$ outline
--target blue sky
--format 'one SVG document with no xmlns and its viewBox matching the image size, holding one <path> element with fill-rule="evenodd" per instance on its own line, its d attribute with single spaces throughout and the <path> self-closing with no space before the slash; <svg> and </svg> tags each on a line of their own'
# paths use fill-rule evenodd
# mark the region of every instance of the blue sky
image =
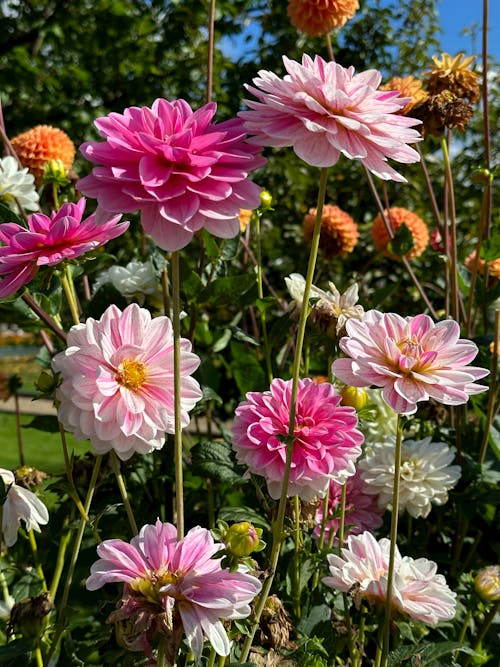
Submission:
<svg viewBox="0 0 500 667">
<path fill-rule="evenodd" d="M 461 51 L 469 55 L 475 54 L 480 55 L 482 46 L 482 10 L 483 4 L 482 0 L 440 0 L 437 7 L 440 15 L 443 32 L 441 36 L 441 42 L 443 50 L 453 55 Z M 489 53 L 494 56 L 496 60 L 500 61 L 500 0 L 489 0 Z M 474 24 L 476 33 L 475 39 L 471 34 L 465 35 L 461 34 L 464 28 L 468 29 L 472 27 L 474 32 Z"/>
</svg>

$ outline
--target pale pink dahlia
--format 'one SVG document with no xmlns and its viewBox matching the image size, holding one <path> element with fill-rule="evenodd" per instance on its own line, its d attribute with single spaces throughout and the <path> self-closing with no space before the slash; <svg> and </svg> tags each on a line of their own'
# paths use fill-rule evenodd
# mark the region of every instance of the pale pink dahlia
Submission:
<svg viewBox="0 0 500 667">
<path fill-rule="evenodd" d="M 233 119 L 217 124 L 211 122 L 216 110 L 215 103 L 206 104 L 195 112 L 183 99 L 171 101 L 157 99 L 151 107 L 132 107 L 125 109 L 123 114 L 113 113 L 94 121 L 104 142 L 89 141 L 83 144 L 80 149 L 86 158 L 102 166 L 95 167 L 91 173 L 76 184 L 83 193 L 96 198 L 101 210 L 115 212 L 141 212 L 141 221 L 145 230 L 162 249 L 174 251 L 187 245 L 195 232 L 203 227 L 216 236 L 225 238 L 235 236 L 239 231 L 239 212 L 241 208 L 255 209 L 260 203 L 260 188 L 247 179 L 249 172 L 264 164 L 265 160 L 258 156 L 259 148 L 249 145 L 242 121 Z"/>
<path fill-rule="evenodd" d="M 313 59 L 303 54 L 302 65 L 283 56 L 284 64 L 288 74 L 282 79 L 272 72 L 261 70 L 258 77 L 253 80 L 255 87 L 247 85 L 247 89 L 260 101 L 245 100 L 250 110 L 239 112 L 249 133 L 255 135 L 251 140 L 261 145 L 279 147 L 292 146 L 298 156 L 312 166 L 329 167 L 337 162 L 341 153 L 350 159 L 359 159 L 367 169 L 383 179 L 405 182 L 405 178 L 387 164 L 388 157 L 404 164 L 419 161 L 418 153 L 408 145 L 421 140 L 420 134 L 411 127 L 421 122 L 398 113 L 409 102 L 409 98 L 400 97 L 399 91 L 387 91 L 377 90 L 382 77 L 375 69 L 356 74 L 353 67 L 346 69 L 335 62 L 326 62 L 319 55 Z"/>
<path fill-rule="evenodd" d="M 130 458 L 134 452 L 148 453 L 163 446 L 165 432 L 174 433 L 174 384 L 172 323 L 166 315 L 152 318 L 150 312 L 132 303 L 122 312 L 114 305 L 109 306 L 98 322 L 91 317 L 84 323 L 72 327 L 67 337 L 67 349 L 53 357 L 53 367 L 61 376 L 62 382 L 57 392 L 57 398 L 60 402 L 59 419 L 66 429 L 77 439 L 90 439 L 96 453 L 102 454 L 114 449 L 122 461 Z M 202 395 L 198 382 L 190 376 L 199 366 L 200 358 L 191 352 L 191 343 L 186 339 L 181 339 L 181 424 L 184 428 L 189 422 L 188 410 L 193 408 Z"/>
<path fill-rule="evenodd" d="M 311 379 L 302 379 L 298 385 L 294 434 L 295 438 L 288 491 L 289 496 L 298 495 L 307 502 L 316 496 L 324 496 L 330 479 L 342 481 L 354 473 L 354 462 L 361 453 L 362 434 L 356 429 L 358 422 L 354 408 L 339 405 L 341 397 L 330 383 L 315 384 Z M 249 392 L 237 409 L 233 429 L 233 444 L 238 462 L 248 467 L 250 472 L 265 477 L 270 495 L 276 500 L 280 497 L 285 467 L 286 451 L 286 438 L 289 428 L 289 416 L 292 380 L 273 379 L 269 392 Z"/>
<path fill-rule="evenodd" d="M 432 399 L 447 405 L 457 405 L 466 403 L 470 395 L 486 391 L 487 387 L 475 384 L 475 380 L 485 377 L 488 373 L 487 369 L 467 365 L 476 357 L 479 348 L 472 342 L 461 338 L 459 326 L 454 320 L 447 320 L 436 323 L 427 315 L 410 316 L 405 318 L 393 313 L 382 313 L 372 309 L 366 313 L 362 321 L 351 319 L 346 322 L 347 335 L 340 340 L 340 348 L 348 357 L 335 360 L 332 367 L 333 373 L 347 384 L 360 387 L 374 385 L 383 388 L 383 398 L 396 413 L 413 414 L 417 408 L 417 402 Z"/>
<path fill-rule="evenodd" d="M 221 567 L 221 559 L 212 557 L 224 548 L 223 544 L 215 543 L 209 531 L 201 527 L 192 528 L 183 539 L 178 540 L 175 526 L 157 520 L 155 525 L 145 525 L 137 536 L 128 543 L 118 539 L 105 540 L 96 548 L 100 559 L 91 566 L 91 574 L 86 583 L 87 590 L 95 590 L 110 582 L 121 582 L 125 583 L 123 604 L 133 613 L 127 618 L 129 633 L 135 631 L 138 639 L 142 636 L 144 650 L 149 653 L 148 646 L 158 632 L 165 635 L 167 648 L 173 644 L 173 663 L 182 630 L 195 657 L 199 660 L 203 649 L 204 637 L 208 639 L 217 653 L 224 656 L 229 654 L 230 645 L 222 620 L 245 618 L 251 613 L 250 604 L 261 588 L 259 580 L 243 571 L 231 572 Z M 123 620 L 114 612 L 111 619 Z"/>
<path fill-rule="evenodd" d="M 416 620 L 433 625 L 441 621 L 453 619 L 456 609 L 456 594 L 449 588 L 443 575 L 437 574 L 437 567 L 435 563 L 424 558 L 414 559 L 410 557 L 402 557 L 396 546 L 395 557 L 394 584 L 392 595 L 392 604 L 393 612 L 399 612 Z M 348 546 L 341 549 L 341 555 L 328 554 L 329 567 L 331 576 L 323 578 L 323 583 L 335 589 L 347 593 L 354 589 L 354 595 L 365 597 L 372 604 L 383 604 L 386 598 L 389 561 L 390 541 L 384 537 L 378 542 L 371 533 L 367 531 L 359 535 L 347 537 Z"/>
<path fill-rule="evenodd" d="M 128 222 L 120 222 L 120 215 L 97 222 L 94 214 L 83 220 L 86 200 L 82 198 L 76 203 L 65 203 L 49 217 L 40 213 L 30 215 L 28 219 L 28 229 L 16 223 L 0 223 L 0 241 L 5 244 L 0 250 L 0 298 L 8 297 L 32 280 L 42 266 L 54 266 L 65 260 L 74 259 L 105 244 L 106 242 L 123 234 L 129 226 Z"/>
<path fill-rule="evenodd" d="M 381 526 L 384 509 L 379 508 L 377 497 L 365 492 L 365 482 L 357 470 L 356 474 L 346 480 L 346 508 L 344 524 L 345 528 L 345 535 L 356 535 L 368 530 L 373 532 Z M 343 485 L 332 480 L 330 483 L 328 501 L 328 518 L 325 529 L 325 541 L 328 541 L 332 532 L 336 535 L 340 525 L 340 511 Z M 316 538 L 320 537 L 323 517 L 323 508 L 322 503 L 317 510 L 315 520 L 317 524 L 312 535 Z"/>
</svg>

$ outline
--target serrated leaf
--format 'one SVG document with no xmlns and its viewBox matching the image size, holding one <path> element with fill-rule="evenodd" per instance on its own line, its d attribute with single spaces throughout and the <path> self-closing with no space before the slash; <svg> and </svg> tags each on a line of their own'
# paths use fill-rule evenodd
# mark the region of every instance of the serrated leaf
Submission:
<svg viewBox="0 0 500 667">
<path fill-rule="evenodd" d="M 404 222 L 396 231 L 394 237 L 388 245 L 390 251 L 399 256 L 404 256 L 413 248 L 414 242 L 412 232 Z"/>
<path fill-rule="evenodd" d="M 236 465 L 230 445 L 224 441 L 202 441 L 193 447 L 191 451 L 192 461 L 192 472 L 205 477 L 209 477 L 223 483 L 235 484 L 241 481 L 241 473 L 236 471 Z"/>
<path fill-rule="evenodd" d="M 38 430 L 50 433 L 59 433 L 59 425 L 57 417 L 54 415 L 38 415 L 33 418 L 28 424 L 23 425 L 23 428 L 34 428 Z"/>
</svg>

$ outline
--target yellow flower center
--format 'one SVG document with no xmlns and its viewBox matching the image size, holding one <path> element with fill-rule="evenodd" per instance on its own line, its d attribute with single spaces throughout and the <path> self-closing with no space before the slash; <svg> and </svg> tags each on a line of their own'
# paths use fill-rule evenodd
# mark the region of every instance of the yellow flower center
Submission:
<svg viewBox="0 0 500 667">
<path fill-rule="evenodd" d="M 153 572 L 146 578 L 139 577 L 129 584 L 130 588 L 140 594 L 150 602 L 155 604 L 160 603 L 165 594 L 160 592 L 161 588 L 169 584 L 177 584 L 182 577 L 180 573 L 158 570 Z"/>
<path fill-rule="evenodd" d="M 132 359 L 124 360 L 120 365 L 116 378 L 117 382 L 132 391 L 136 392 L 146 380 L 146 367 L 142 362 Z"/>
<path fill-rule="evenodd" d="M 418 360 L 422 353 L 423 352 L 421 342 L 415 337 L 413 338 L 406 338 L 401 340 L 397 342 L 397 346 L 404 355 L 407 356 L 412 357 Z"/>
</svg>

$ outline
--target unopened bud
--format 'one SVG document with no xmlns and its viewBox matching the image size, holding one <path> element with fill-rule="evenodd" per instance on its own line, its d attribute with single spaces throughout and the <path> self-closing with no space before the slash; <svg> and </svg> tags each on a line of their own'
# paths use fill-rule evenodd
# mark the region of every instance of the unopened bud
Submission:
<svg viewBox="0 0 500 667">
<path fill-rule="evenodd" d="M 262 208 L 267 209 L 271 207 L 272 203 L 272 196 L 270 192 L 266 190 L 262 190 L 260 194 L 261 204 Z"/>
<path fill-rule="evenodd" d="M 35 382 L 35 386 L 40 392 L 47 393 L 51 393 L 55 389 L 57 385 L 57 381 L 53 374 L 49 371 L 43 370 L 40 374 Z"/>
<path fill-rule="evenodd" d="M 368 398 L 366 391 L 362 388 L 347 385 L 341 389 L 342 405 L 352 407 L 359 411 L 366 405 Z"/>
<path fill-rule="evenodd" d="M 11 631 L 20 632 L 25 638 L 33 638 L 40 637 L 47 626 L 48 616 L 54 606 L 48 591 L 40 595 L 24 599 L 14 605 L 11 612 L 10 621 L 10 625 Z"/>
<path fill-rule="evenodd" d="M 500 600 L 500 565 L 493 565 L 485 568 L 477 574 L 474 580 L 475 591 L 485 600 L 490 601 L 496 601 Z"/>
<path fill-rule="evenodd" d="M 64 186 L 70 183 L 67 172 L 61 159 L 52 159 L 47 162 L 44 167 L 43 183 L 54 183 L 60 186 Z"/>
<path fill-rule="evenodd" d="M 224 542 L 229 553 L 233 556 L 240 558 L 248 556 L 253 552 L 258 549 L 261 542 L 260 538 L 262 534 L 262 529 L 254 527 L 250 522 L 241 522 L 231 525 L 228 529 L 224 538 Z"/>
</svg>

